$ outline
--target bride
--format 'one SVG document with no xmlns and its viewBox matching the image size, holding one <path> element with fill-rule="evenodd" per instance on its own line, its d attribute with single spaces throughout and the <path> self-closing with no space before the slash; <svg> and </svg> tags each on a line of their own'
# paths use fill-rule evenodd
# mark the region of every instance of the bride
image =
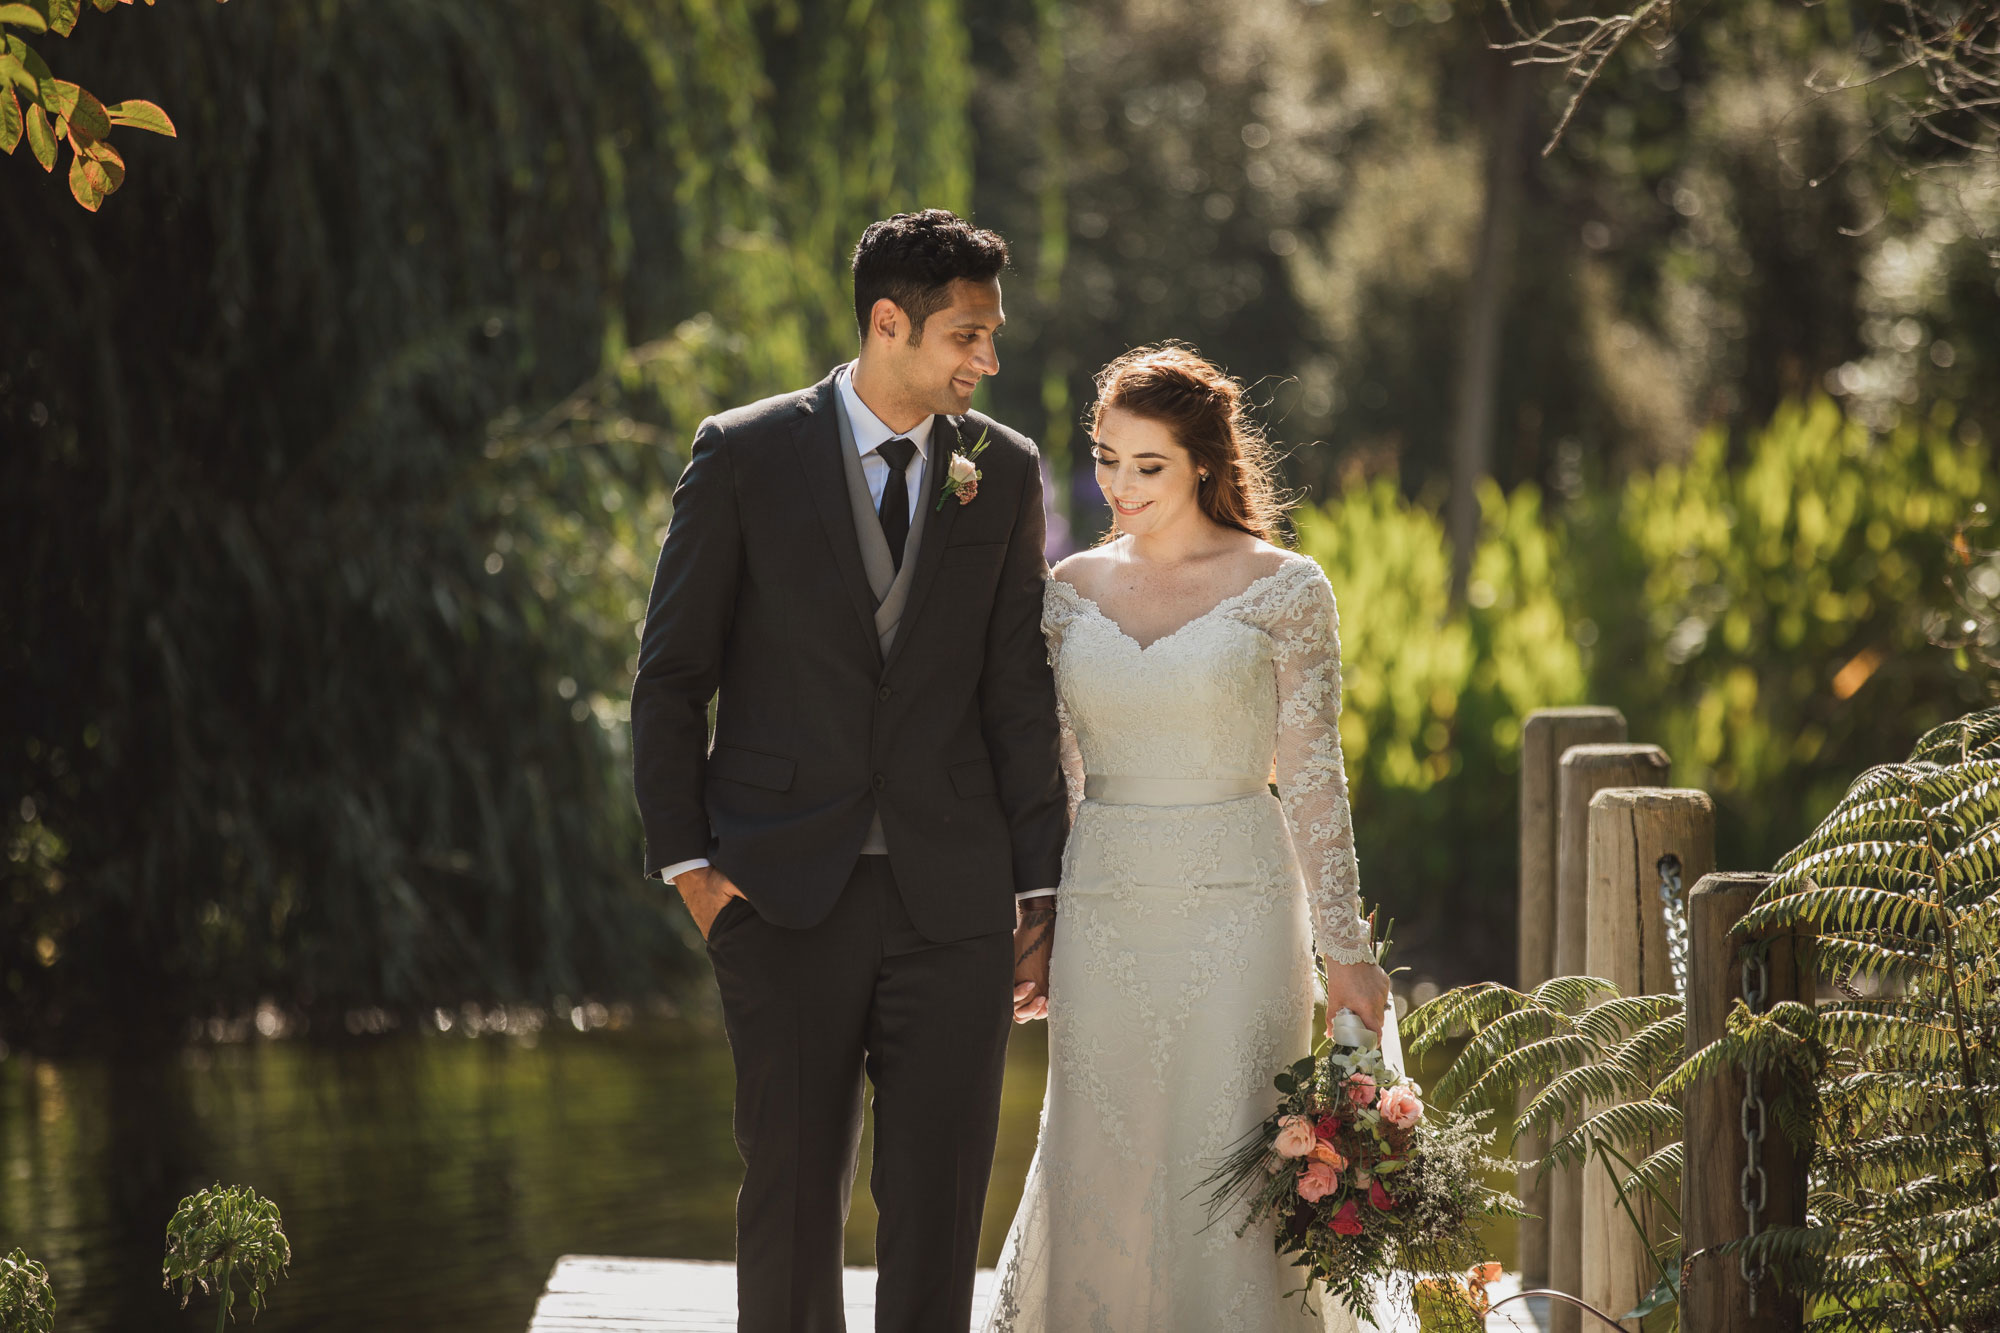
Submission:
<svg viewBox="0 0 2000 1333">
<path fill-rule="evenodd" d="M 1047 992 L 1050 1066 L 1038 1147 L 1001 1258 L 990 1333 L 1352 1329 L 1352 1318 L 1315 1291 L 1309 1314 L 1298 1297 L 1300 1273 L 1263 1236 L 1208 1222 L 1197 1185 L 1229 1146 L 1276 1106 L 1272 1075 L 1311 1049 L 1315 942 L 1326 963 L 1329 1013 L 1347 1007 L 1380 1035 L 1397 1063 L 1388 977 L 1376 963 L 1362 911 L 1339 734 L 1340 681 L 1335 599 L 1316 563 L 1271 544 L 1281 513 L 1262 440 L 1242 408 L 1243 387 L 1184 345 L 1167 344 L 1130 351 L 1100 372 L 1092 425 L 1096 477 L 1114 512 L 1117 538 L 1060 563 L 1046 588 L 1043 625 L 1056 675 L 1072 815 Z"/>
</svg>

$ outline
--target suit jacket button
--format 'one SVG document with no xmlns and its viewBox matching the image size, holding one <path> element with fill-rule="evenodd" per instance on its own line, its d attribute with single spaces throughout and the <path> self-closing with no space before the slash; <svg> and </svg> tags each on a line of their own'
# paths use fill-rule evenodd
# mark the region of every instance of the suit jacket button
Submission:
<svg viewBox="0 0 2000 1333">
<path fill-rule="evenodd" d="M 878 699 L 885 701 L 889 700 L 893 693 L 892 688 L 884 683 L 878 691 Z"/>
<path fill-rule="evenodd" d="M 880 791 L 886 788 L 886 777 L 880 773 L 874 774 L 873 783 L 875 790 Z"/>
</svg>

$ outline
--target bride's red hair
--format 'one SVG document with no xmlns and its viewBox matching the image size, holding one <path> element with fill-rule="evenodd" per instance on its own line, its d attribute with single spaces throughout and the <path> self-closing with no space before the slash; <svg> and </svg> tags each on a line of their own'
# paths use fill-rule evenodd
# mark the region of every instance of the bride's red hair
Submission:
<svg viewBox="0 0 2000 1333">
<path fill-rule="evenodd" d="M 1213 522 L 1276 543 L 1287 507 L 1274 480 L 1274 460 L 1264 434 L 1245 409 L 1245 387 L 1184 342 L 1168 341 L 1133 349 L 1106 365 L 1095 377 L 1097 396 L 1090 412 L 1089 429 L 1094 438 L 1104 410 L 1115 408 L 1165 425 L 1208 479 L 1198 484 L 1197 497 L 1201 509 Z"/>
</svg>

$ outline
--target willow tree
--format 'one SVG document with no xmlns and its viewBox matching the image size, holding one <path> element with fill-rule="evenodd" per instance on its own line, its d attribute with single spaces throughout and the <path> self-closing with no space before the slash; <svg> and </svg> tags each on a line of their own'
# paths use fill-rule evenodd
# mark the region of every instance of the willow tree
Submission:
<svg viewBox="0 0 2000 1333">
<path fill-rule="evenodd" d="M 0 234 L 10 273 L 0 304 L 0 517 L 10 572 L 0 597 L 0 1029 L 8 1038 L 171 1024 L 270 995 L 309 1012 L 644 989 L 682 956 L 657 889 L 644 886 L 624 770 L 621 699 L 678 444 L 708 407 L 806 382 L 853 343 L 842 278 L 845 249 L 868 219 L 901 206 L 966 202 L 964 38 L 954 6 L 931 0 L 802 7 L 758 0 L 419 0 L 388 7 L 335 3 L 128 10 L 118 23 L 87 24 L 65 48 L 66 70 L 88 87 L 142 88 L 173 109 L 180 138 L 159 142 L 112 209 L 87 217 L 59 189 L 0 190 Z"/>
</svg>

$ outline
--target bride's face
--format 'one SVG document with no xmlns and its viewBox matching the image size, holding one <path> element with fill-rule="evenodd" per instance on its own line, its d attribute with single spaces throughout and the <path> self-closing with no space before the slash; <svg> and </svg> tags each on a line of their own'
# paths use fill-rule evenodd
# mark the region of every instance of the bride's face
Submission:
<svg viewBox="0 0 2000 1333">
<path fill-rule="evenodd" d="M 1096 480 L 1111 507 L 1118 530 L 1136 536 L 1151 535 L 1180 522 L 1199 518 L 1197 470 L 1189 451 L 1176 442 L 1170 429 L 1162 423 L 1111 406 L 1100 413 L 1093 450 Z"/>
</svg>

